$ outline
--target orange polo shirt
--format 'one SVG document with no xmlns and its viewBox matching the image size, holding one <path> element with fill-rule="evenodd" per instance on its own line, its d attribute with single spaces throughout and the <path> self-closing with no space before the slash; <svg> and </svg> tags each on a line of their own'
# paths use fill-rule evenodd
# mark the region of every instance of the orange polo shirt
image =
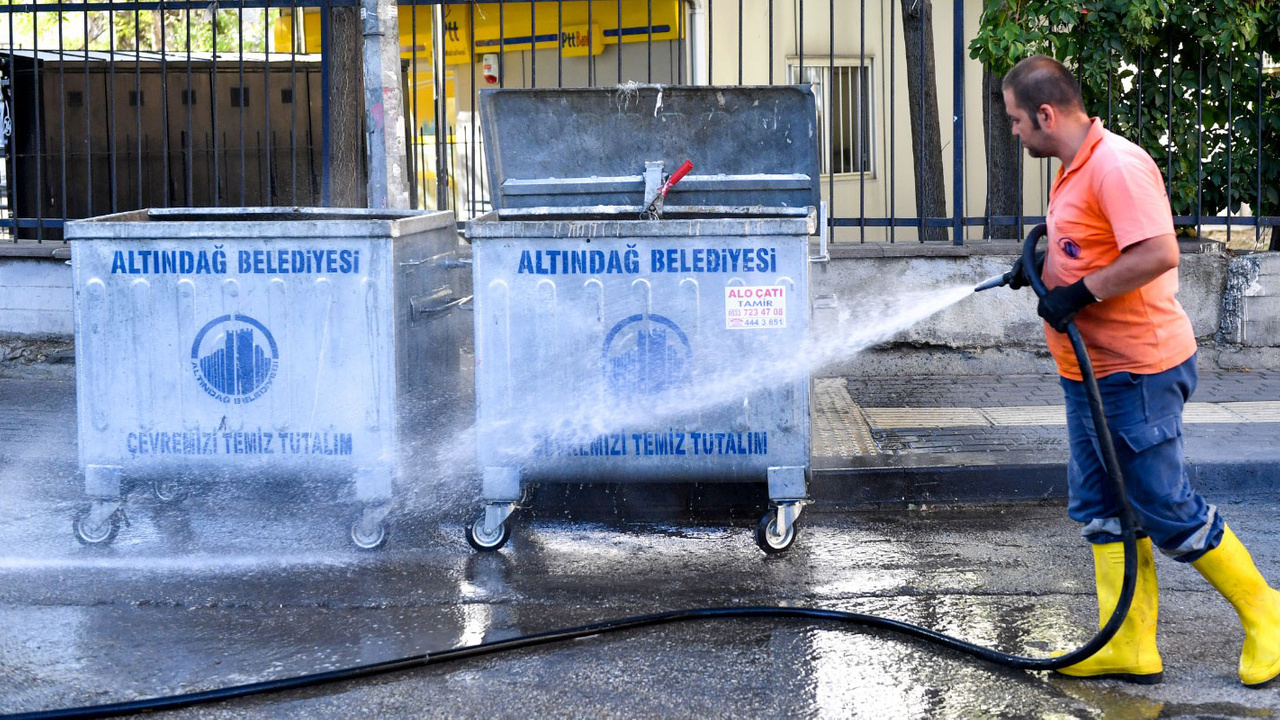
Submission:
<svg viewBox="0 0 1280 720">
<path fill-rule="evenodd" d="M 1106 130 L 1098 118 L 1093 118 L 1085 141 L 1068 168 L 1060 168 L 1051 190 L 1047 220 L 1049 241 L 1043 277 L 1047 288 L 1068 285 L 1116 260 L 1124 248 L 1155 236 L 1174 233 L 1172 215 L 1162 176 L 1152 158 L 1137 145 Z M 1175 297 L 1179 287 L 1176 267 L 1136 290 L 1085 307 L 1075 318 L 1098 377 L 1125 371 L 1149 375 L 1167 370 L 1187 360 L 1197 349 L 1190 320 Z M 1044 324 L 1048 345 L 1062 376 L 1081 381 L 1082 377 L 1068 336 Z"/>
</svg>

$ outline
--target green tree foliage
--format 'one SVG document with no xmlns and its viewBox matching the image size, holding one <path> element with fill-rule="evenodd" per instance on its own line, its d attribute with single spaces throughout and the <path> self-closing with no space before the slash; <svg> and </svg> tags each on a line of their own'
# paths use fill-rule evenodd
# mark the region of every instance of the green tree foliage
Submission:
<svg viewBox="0 0 1280 720">
<path fill-rule="evenodd" d="M 1280 216 L 1280 72 L 1265 72 L 1264 59 L 1280 59 L 1280 3 L 1273 0 L 1221 0 L 1189 2 L 1174 0 L 990 0 L 982 15 L 979 32 L 970 45 L 971 55 L 1000 76 L 1025 56 L 1044 52 L 1068 64 L 1080 79 L 1088 111 L 1105 119 L 1110 129 L 1141 144 L 1155 158 L 1168 180 L 1174 215 L 1195 215 L 1199 199 L 1207 216 L 1228 208 L 1238 212 L 1241 202 L 1250 203 L 1255 214 Z M 1261 167 L 1261 209 L 1259 205 L 1259 163 Z"/>
<path fill-rule="evenodd" d="M 206 10 L 127 10 L 112 12 L 78 12 L 44 11 L 12 14 L 12 46 L 20 48 L 38 47 L 44 50 L 81 50 L 131 52 L 136 50 L 184 52 L 189 49 L 196 52 L 215 50 L 226 53 L 251 52 L 266 52 L 268 32 L 261 9 L 212 11 Z M 0 42 L 10 43 L 10 33 L 0 23 Z M 58 0 L 37 0 L 37 5 L 53 3 Z"/>
</svg>

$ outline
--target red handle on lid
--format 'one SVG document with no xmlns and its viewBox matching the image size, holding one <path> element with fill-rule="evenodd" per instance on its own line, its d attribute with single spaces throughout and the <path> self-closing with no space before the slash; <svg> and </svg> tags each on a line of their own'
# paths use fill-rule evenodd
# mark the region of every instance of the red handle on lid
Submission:
<svg viewBox="0 0 1280 720">
<path fill-rule="evenodd" d="M 693 169 L 694 165 L 690 160 L 685 160 L 680 166 L 667 180 L 662 186 L 661 195 L 665 197 L 668 191 Z"/>
</svg>

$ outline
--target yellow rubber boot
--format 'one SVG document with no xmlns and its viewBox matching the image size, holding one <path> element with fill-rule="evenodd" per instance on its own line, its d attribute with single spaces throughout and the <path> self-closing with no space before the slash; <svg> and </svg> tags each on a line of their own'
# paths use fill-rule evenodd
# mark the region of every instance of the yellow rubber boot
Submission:
<svg viewBox="0 0 1280 720">
<path fill-rule="evenodd" d="M 1249 553 L 1227 526 L 1220 544 L 1191 563 L 1235 608 L 1246 634 L 1238 669 L 1242 682 L 1248 687 L 1259 687 L 1280 675 L 1280 593 L 1270 587 L 1258 571 Z"/>
<path fill-rule="evenodd" d="M 1150 538 L 1142 538 L 1137 541 L 1138 570 L 1134 595 L 1127 616 L 1113 638 L 1090 658 L 1056 671 L 1069 676 L 1088 678 L 1113 678 L 1143 684 L 1155 684 L 1162 680 L 1163 666 L 1156 642 L 1158 607 L 1158 589 Z M 1117 605 L 1122 588 L 1124 572 L 1124 543 L 1093 544 L 1100 621 L 1099 626 L 1104 626 Z"/>
</svg>

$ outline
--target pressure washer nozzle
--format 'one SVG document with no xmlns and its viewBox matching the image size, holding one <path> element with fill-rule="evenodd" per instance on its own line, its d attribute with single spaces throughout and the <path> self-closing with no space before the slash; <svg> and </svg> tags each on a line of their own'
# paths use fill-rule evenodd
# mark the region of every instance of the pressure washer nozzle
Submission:
<svg viewBox="0 0 1280 720">
<path fill-rule="evenodd" d="M 1010 272 L 1005 274 L 994 276 L 977 285 L 974 289 L 975 292 L 978 292 L 1006 285 L 1011 281 Z"/>
</svg>

